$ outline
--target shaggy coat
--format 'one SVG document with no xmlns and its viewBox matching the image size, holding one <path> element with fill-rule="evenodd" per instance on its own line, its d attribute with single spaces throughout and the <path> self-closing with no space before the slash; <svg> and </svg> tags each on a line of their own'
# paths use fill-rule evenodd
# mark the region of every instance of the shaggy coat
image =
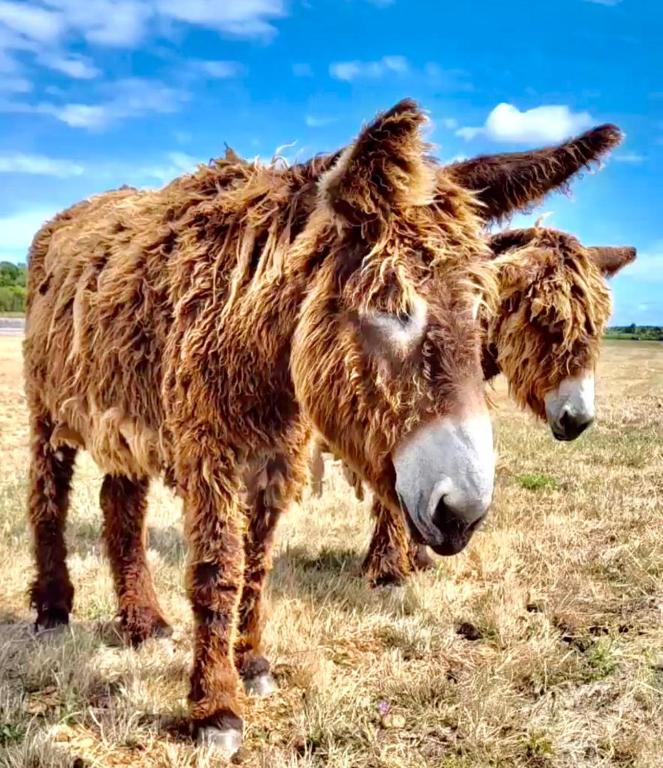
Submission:
<svg viewBox="0 0 663 768">
<path fill-rule="evenodd" d="M 545 420 L 545 395 L 556 389 L 564 379 L 582 376 L 596 367 L 601 339 L 610 314 L 610 293 L 604 280 L 635 259 L 634 248 L 584 247 L 574 236 L 555 230 L 537 227 L 502 232 L 489 238 L 499 293 L 496 312 L 481 311 L 483 334 L 483 368 L 485 380 L 490 381 L 500 373 L 504 373 L 512 398 L 538 418 Z M 400 583 L 408 572 L 426 567 L 431 563 L 425 548 L 412 542 L 405 521 L 375 500 L 372 509 L 376 524 L 364 566 L 365 573 L 373 584 Z M 312 444 L 312 491 L 317 495 L 321 494 L 324 468 L 321 455 L 326 446 L 318 440 Z M 361 501 L 363 495 L 361 480 L 342 465 L 348 479 Z"/>
<path fill-rule="evenodd" d="M 204 739 L 242 731 L 236 681 L 260 678 L 270 669 L 261 647 L 261 599 L 276 521 L 305 483 L 311 424 L 369 485 L 386 508 L 398 510 L 390 454 L 400 438 L 419 425 L 452 414 L 469 401 L 484 409 L 480 335 L 471 311 L 477 295 L 495 294 L 481 231 L 488 218 L 503 216 L 538 199 L 620 140 L 618 130 L 608 125 L 577 139 L 573 147 L 518 156 L 516 161 L 480 159 L 490 173 L 485 184 L 474 163 L 464 185 L 462 164 L 445 171 L 428 158 L 419 131 L 424 118 L 414 103 L 406 100 L 376 119 L 343 154 L 288 168 L 248 164 L 231 155 L 177 179 L 159 191 L 118 190 L 89 199 L 60 214 L 36 235 L 30 253 L 24 369 L 32 435 L 29 517 L 34 532 L 37 573 L 30 593 L 40 628 L 67 622 L 73 601 L 63 534 L 75 453 L 85 447 L 106 474 L 101 491 L 105 538 L 117 591 L 121 624 L 133 643 L 169 631 L 153 590 L 145 556 L 145 499 L 150 477 L 161 476 L 183 497 L 189 554 L 187 582 L 194 615 L 194 656 L 189 699 L 192 725 Z M 418 352 L 395 366 L 372 345 L 371 318 L 407 315 L 418 302 L 426 302 L 427 318 Z"/>
</svg>

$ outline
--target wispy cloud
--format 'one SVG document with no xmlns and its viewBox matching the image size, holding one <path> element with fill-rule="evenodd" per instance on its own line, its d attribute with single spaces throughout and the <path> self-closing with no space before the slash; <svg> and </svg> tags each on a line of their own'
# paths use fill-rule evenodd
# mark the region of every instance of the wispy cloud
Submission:
<svg viewBox="0 0 663 768">
<path fill-rule="evenodd" d="M 285 5 L 283 0 L 191 0 L 183 2 L 179 0 L 156 0 L 156 11 L 170 19 L 213 29 L 231 36 L 243 38 L 270 38 L 277 32 L 272 22 L 276 19 L 285 16 Z"/>
<path fill-rule="evenodd" d="M 5 94 L 25 94 L 31 92 L 33 87 L 31 82 L 26 78 L 19 76 L 13 76 L 5 74 L 0 79 L 0 93 Z"/>
<path fill-rule="evenodd" d="M 645 156 L 637 152 L 631 151 L 633 152 L 624 152 L 616 154 L 613 159 L 617 162 L 635 165 L 641 164 L 645 162 Z"/>
<path fill-rule="evenodd" d="M 0 4 L 0 23 L 5 29 L 9 30 L 25 41 L 37 41 L 41 43 L 51 43 L 59 39 L 66 29 L 66 23 L 60 15 L 47 9 L 28 4 L 3 0 Z"/>
<path fill-rule="evenodd" d="M 82 164 L 69 160 L 49 157 L 45 155 L 15 153 L 11 154 L 0 154 L 0 173 L 11 173 L 50 176 L 63 178 L 82 175 L 86 169 Z"/>
<path fill-rule="evenodd" d="M 336 122 L 337 118 L 333 117 L 308 114 L 305 117 L 305 122 L 308 127 L 315 128 L 324 127 L 333 123 Z"/>
<path fill-rule="evenodd" d="M 92 79 L 99 76 L 101 72 L 93 63 L 90 59 L 81 55 L 69 54 L 65 55 L 51 54 L 43 54 L 38 56 L 38 61 L 48 68 L 66 75 L 74 79 L 82 79 L 80 80 Z"/>
<path fill-rule="evenodd" d="M 497 142 L 514 143 L 559 142 L 589 127 L 594 121 L 588 112 L 573 112 L 567 105 L 546 105 L 523 111 L 508 103 L 501 103 L 492 110 L 487 117 L 484 125 L 477 127 L 463 127 L 455 131 L 457 135 L 467 140 L 473 139 L 479 136 L 485 136 Z"/>
<path fill-rule="evenodd" d="M 450 92 L 469 92 L 474 90 L 474 86 L 467 71 L 460 69 L 446 69 L 441 67 L 435 63 L 429 62 L 425 67 L 424 71 L 431 85 L 437 89 Z"/>
<path fill-rule="evenodd" d="M 102 129 L 119 120 L 136 118 L 145 114 L 163 114 L 175 112 L 188 98 L 188 94 L 180 89 L 168 86 L 161 81 L 141 78 L 127 78 L 104 84 L 103 91 L 108 95 L 106 100 L 96 104 L 78 103 L 74 102 L 60 104 L 52 102 L 42 102 L 34 104 L 0 101 L 0 112 L 48 115 L 70 127 L 94 130 Z"/>
<path fill-rule="evenodd" d="M 620 4 L 623 0 L 585 0 L 585 2 L 611 7 Z"/>
<path fill-rule="evenodd" d="M 243 75 L 245 71 L 244 66 L 240 63 L 235 61 L 219 60 L 195 60 L 188 63 L 192 73 L 201 74 L 213 79 L 231 79 L 239 77 Z"/>
<path fill-rule="evenodd" d="M 100 74 L 93 62 L 77 54 L 68 54 L 65 47 L 79 40 L 94 46 L 125 48 L 134 48 L 148 37 L 169 37 L 174 27 L 188 25 L 214 30 L 220 34 L 233 37 L 270 39 L 276 32 L 273 21 L 286 15 L 285 0 L 137 0 L 39 0 L 41 4 L 0 0 L 0 71 L 21 74 L 25 58 L 31 58 L 33 64 L 54 70 L 75 79 L 89 79 Z M 210 70 L 208 74 L 214 77 L 228 77 L 217 66 L 217 74 Z"/>
<path fill-rule="evenodd" d="M 409 71 L 409 61 L 402 55 L 389 55 L 375 61 L 363 61 L 357 60 L 336 62 L 331 64 L 329 69 L 330 75 L 336 79 L 348 82 L 359 79 L 378 79 L 388 74 L 403 74 Z"/>
</svg>

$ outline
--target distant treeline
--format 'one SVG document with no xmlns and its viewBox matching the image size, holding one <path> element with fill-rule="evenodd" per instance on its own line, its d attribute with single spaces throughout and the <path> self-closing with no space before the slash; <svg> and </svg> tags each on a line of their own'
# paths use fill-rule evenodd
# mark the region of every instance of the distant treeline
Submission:
<svg viewBox="0 0 663 768">
<path fill-rule="evenodd" d="M 605 336 L 610 339 L 617 339 L 641 341 L 663 341 L 663 327 L 659 326 L 637 326 L 635 323 L 628 326 L 614 326 L 607 329 Z"/>
<path fill-rule="evenodd" d="M 24 312 L 25 308 L 26 285 L 27 269 L 26 265 L 18 265 L 7 262 L 0 262 L 0 312 Z"/>
</svg>

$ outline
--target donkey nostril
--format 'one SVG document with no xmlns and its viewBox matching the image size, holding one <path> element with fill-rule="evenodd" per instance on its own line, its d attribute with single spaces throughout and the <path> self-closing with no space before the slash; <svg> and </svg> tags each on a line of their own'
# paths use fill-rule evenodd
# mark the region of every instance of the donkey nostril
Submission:
<svg viewBox="0 0 663 768">
<path fill-rule="evenodd" d="M 569 411 L 565 411 L 562 415 L 559 421 L 560 426 L 563 430 L 564 436 L 570 439 L 574 439 L 584 432 L 594 421 L 593 417 L 572 415 Z"/>
<path fill-rule="evenodd" d="M 452 517 L 450 510 L 445 502 L 445 496 L 441 496 L 437 503 L 433 515 L 433 523 L 438 529 L 443 530 L 447 527 Z"/>
</svg>

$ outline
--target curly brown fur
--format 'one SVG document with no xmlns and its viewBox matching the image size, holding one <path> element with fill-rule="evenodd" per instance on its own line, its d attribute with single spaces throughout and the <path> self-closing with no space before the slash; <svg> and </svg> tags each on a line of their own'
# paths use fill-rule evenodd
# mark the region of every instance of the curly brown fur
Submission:
<svg viewBox="0 0 663 768">
<path fill-rule="evenodd" d="M 424 118 L 413 103 L 405 101 L 369 125 L 319 182 L 328 158 L 292 167 L 250 164 L 228 155 L 156 191 L 119 190 L 89 199 L 57 217 L 38 233 L 31 248 L 25 350 L 26 385 L 32 413 L 53 425 L 35 441 L 31 511 L 37 535 L 38 576 L 34 594 L 40 596 L 56 580 L 64 618 L 71 607 L 61 542 L 68 480 L 41 459 L 46 442 L 55 454 L 64 446 L 84 446 L 107 475 L 102 496 L 108 545 L 120 601 L 120 615 L 138 640 L 160 621 L 142 550 L 145 479 L 162 474 L 183 498 L 190 557 L 187 582 L 195 620 L 194 655 L 189 702 L 193 725 L 218 727 L 238 721 L 237 666 L 247 676 L 264 667 L 260 641 L 262 587 L 269 567 L 269 545 L 278 516 L 302 487 L 311 424 L 316 426 L 388 506 L 396 507 L 390 452 L 399 438 L 416 425 L 452 412 L 470 396 L 482 401 L 479 334 L 471 319 L 472 294 L 493 288 L 473 197 L 442 174 L 428 158 L 418 130 Z M 407 310 L 416 296 L 428 302 L 428 326 L 419 346 L 394 366 L 365 345 L 361 319 L 367 312 Z M 55 526 L 53 550 L 40 533 L 46 521 Z"/>
<path fill-rule="evenodd" d="M 597 362 L 602 336 L 611 312 L 610 293 L 603 274 L 582 244 L 571 235 L 551 229 L 533 228 L 504 233 L 491 238 L 491 247 L 496 256 L 494 263 L 498 271 L 500 309 L 486 319 L 487 347 L 496 350 L 495 364 L 507 379 L 513 398 L 541 419 L 545 418 L 544 395 L 558 386 L 563 379 L 593 371 Z"/>
<path fill-rule="evenodd" d="M 483 357 L 484 378 L 488 381 L 501 372 L 505 374 L 514 399 L 541 419 L 545 418 L 545 394 L 557 388 L 563 379 L 593 371 L 597 363 L 601 339 L 610 313 L 610 294 L 604 279 L 635 259 L 635 250 L 631 248 L 585 247 L 574 237 L 564 232 L 538 227 L 506 231 L 490 237 L 490 245 L 498 277 L 499 295 L 497 312 L 483 311 L 482 319 L 484 328 Z M 371 507 L 376 525 L 363 568 L 371 583 L 400 583 L 406 574 L 428 561 L 425 548 L 411 541 L 408 529 L 399 513 L 393 513 L 376 499 Z M 313 454 L 328 449 L 319 440 Z M 318 468 L 316 482 L 321 489 L 322 474 Z"/>
<path fill-rule="evenodd" d="M 146 478 L 134 482 L 127 477 L 106 475 L 102 483 L 100 495 L 100 503 L 104 520 L 104 540 L 110 562 L 119 604 L 119 615 L 121 627 L 131 643 L 136 645 L 151 637 L 164 637 L 172 632 L 163 616 L 155 593 L 145 553 L 145 516 L 147 509 L 147 492 L 149 483 Z"/>
<path fill-rule="evenodd" d="M 66 545 L 64 539 L 64 527 L 76 453 L 76 449 L 67 445 L 55 450 L 50 443 L 53 427 L 48 416 L 35 410 L 31 415 L 31 461 L 29 483 L 28 516 L 33 531 L 35 558 L 37 565 L 37 573 L 30 590 L 30 602 L 37 612 L 36 629 L 53 629 L 59 625 L 68 623 L 73 601 L 74 591 L 66 564 Z"/>
</svg>

